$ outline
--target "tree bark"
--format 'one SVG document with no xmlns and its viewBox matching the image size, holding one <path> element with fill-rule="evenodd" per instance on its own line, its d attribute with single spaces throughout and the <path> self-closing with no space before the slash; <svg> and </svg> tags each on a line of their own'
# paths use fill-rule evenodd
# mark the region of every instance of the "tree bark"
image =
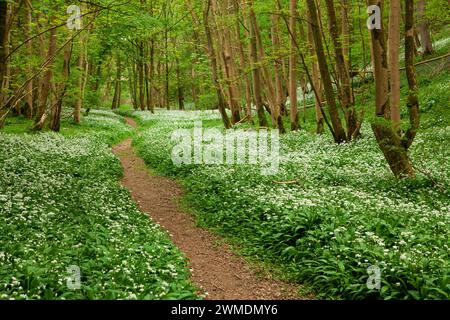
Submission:
<svg viewBox="0 0 450 320">
<path fill-rule="evenodd" d="M 223 71 L 224 81 L 225 81 L 229 99 L 229 104 L 231 112 L 231 118 L 232 124 L 238 123 L 240 120 L 240 102 L 239 91 L 236 82 L 237 75 L 236 68 L 236 64 L 234 60 L 231 44 L 231 36 L 229 27 L 223 23 L 222 19 L 216 23 L 218 27 L 217 30 L 218 42 L 222 49 L 220 53 L 223 63 Z M 216 15 L 220 17 L 229 18 L 229 11 L 226 6 L 229 4 L 226 0 L 221 0 L 220 12 L 215 0 L 212 0 L 212 7 L 216 9 Z"/>
<path fill-rule="evenodd" d="M 181 75 L 180 63 L 178 57 L 176 59 L 176 66 L 177 86 L 177 90 L 178 98 L 179 110 L 183 110 L 185 109 L 184 102 L 184 90 L 182 82 Z"/>
<path fill-rule="evenodd" d="M 226 111 L 225 101 L 221 91 L 219 82 L 218 73 L 218 68 L 215 50 L 214 47 L 211 32 L 209 25 L 209 14 L 211 6 L 211 0 L 207 0 L 206 5 L 204 12 L 203 18 L 203 22 L 205 30 L 205 34 L 207 39 L 208 51 L 210 60 L 211 68 L 212 80 L 215 87 L 218 100 L 218 107 L 221 114 L 222 120 L 225 128 L 228 129 L 231 127 L 231 123 L 227 114 Z"/>
<path fill-rule="evenodd" d="M 273 111 L 273 118 L 280 132 L 281 133 L 285 133 L 285 129 L 281 112 L 283 101 L 284 92 L 282 82 L 282 64 L 281 59 L 277 56 L 274 60 L 275 81 L 276 95 L 275 107 Z M 281 46 L 279 35 L 279 16 L 273 13 L 272 18 L 272 43 L 274 52 L 277 52 Z"/>
<path fill-rule="evenodd" d="M 34 106 L 33 101 L 33 94 L 34 82 L 32 79 L 27 85 L 26 89 L 25 104 L 25 113 L 28 118 L 32 119 L 34 110 L 33 111 Z M 32 21 L 32 12 L 28 0 L 26 2 L 26 15 L 25 32 L 25 36 L 27 39 L 30 38 Z M 28 58 L 26 70 L 27 74 L 33 74 L 33 69 L 31 61 L 33 54 L 33 41 L 31 40 L 26 43 L 26 49 Z"/>
<path fill-rule="evenodd" d="M 48 65 L 43 77 L 41 88 L 41 95 L 40 95 L 38 108 L 35 119 L 35 123 L 33 127 L 34 130 L 41 130 L 45 123 L 47 116 L 46 109 L 52 83 L 53 73 L 52 69 L 53 65 L 53 60 Z M 57 38 L 57 29 L 52 29 L 50 32 L 47 59 L 53 59 L 56 52 Z"/>
<path fill-rule="evenodd" d="M 378 144 L 386 159 L 392 171 L 396 177 L 413 176 L 414 171 L 406 149 L 404 146 L 399 132 L 395 130 L 391 124 L 391 114 L 389 96 L 389 90 L 390 86 L 388 72 L 389 67 L 386 50 L 386 34 L 381 20 L 381 29 L 375 29 L 370 30 L 371 38 L 372 61 L 374 70 L 376 103 L 375 112 L 377 119 L 371 124 Z M 381 13 L 383 10 L 383 0 L 370 0 L 368 5 L 376 5 L 381 8 Z M 411 45 L 405 44 L 405 52 L 410 50 Z M 410 40 L 414 41 L 413 36 L 413 32 Z M 407 2 L 411 0 L 404 0 Z"/>
<path fill-rule="evenodd" d="M 391 83 L 390 92 L 391 118 L 395 130 L 400 131 L 400 71 L 399 58 L 400 36 L 401 7 L 400 0 L 391 0 L 390 5 L 389 28 L 388 46 L 389 54 L 389 67 Z"/>
<path fill-rule="evenodd" d="M 405 0 L 405 64 L 409 90 L 407 101 L 407 106 L 409 114 L 409 119 L 410 125 L 407 131 L 404 135 L 402 141 L 403 146 L 407 149 L 410 147 L 415 137 L 420 125 L 419 100 L 418 99 L 418 86 L 414 64 L 414 37 L 413 33 L 414 29 L 414 0 Z"/>
<path fill-rule="evenodd" d="M 121 70 L 122 66 L 121 65 L 121 61 L 120 57 L 117 57 L 116 74 L 115 85 L 113 102 L 112 103 L 112 108 L 113 110 L 119 108 L 121 103 Z"/>
<path fill-rule="evenodd" d="M 258 65 L 259 61 L 258 56 L 257 43 L 255 25 L 256 18 L 253 7 L 253 0 L 249 1 L 249 13 L 250 39 L 250 46 L 252 67 L 253 81 L 253 90 L 254 100 L 256 107 L 259 122 L 259 126 L 263 127 L 267 127 L 268 123 L 266 119 L 264 111 L 264 107 L 262 99 L 261 76 L 261 71 Z"/>
<path fill-rule="evenodd" d="M 0 130 L 3 126 L 8 110 L 4 110 L 3 108 L 7 90 L 6 85 L 6 74 L 8 66 L 8 60 L 6 58 L 8 54 L 9 40 L 8 15 L 8 2 L 5 0 L 0 0 Z"/>
<path fill-rule="evenodd" d="M 72 43 L 67 44 L 64 50 L 63 68 L 62 73 L 62 82 L 56 85 L 57 93 L 56 101 L 53 106 L 51 112 L 51 116 L 49 126 L 50 130 L 57 132 L 61 131 L 60 130 L 60 124 L 62 108 L 63 100 L 66 92 L 67 84 L 70 72 L 70 62 L 72 54 Z"/>
<path fill-rule="evenodd" d="M 80 39 L 80 50 L 77 64 L 78 66 L 78 72 L 79 72 L 77 80 L 77 88 L 78 90 L 76 99 L 75 103 L 74 114 L 74 122 L 78 124 L 80 121 L 81 114 L 81 110 L 83 103 L 83 94 L 84 72 L 84 63 L 85 59 L 84 54 L 84 36 L 82 35 Z"/>
<path fill-rule="evenodd" d="M 296 53 L 296 44 L 297 4 L 297 0 L 290 0 L 290 15 L 289 24 L 290 32 L 289 61 L 289 88 L 290 108 L 290 112 L 291 130 L 295 131 L 298 130 L 298 117 L 297 94 L 297 87 L 296 66 L 297 62 Z"/>
<path fill-rule="evenodd" d="M 245 85 L 245 99 L 246 103 L 245 112 L 248 122 L 252 123 L 252 113 L 251 109 L 252 103 L 252 90 L 251 77 L 249 76 L 244 68 L 247 66 L 249 60 L 244 51 L 244 46 L 242 42 L 241 35 L 241 29 L 239 21 L 240 18 L 239 13 L 239 4 L 238 0 L 234 0 L 235 18 L 235 29 L 238 49 L 240 61 L 240 72 L 242 77 L 244 77 Z M 248 29 L 249 27 L 247 23 L 247 19 L 244 19 L 243 24 L 244 22 L 244 28 Z"/>
<path fill-rule="evenodd" d="M 326 4 L 329 24 L 329 30 L 333 44 L 337 72 L 339 83 L 338 87 L 340 91 L 339 97 L 345 114 L 347 129 L 347 140 L 351 140 L 353 137 L 358 135 L 357 131 L 359 127 L 354 108 L 352 104 L 352 91 L 350 79 L 350 74 L 347 68 L 348 64 L 345 62 L 345 58 L 340 38 L 341 38 L 341 34 L 339 32 L 333 0 L 326 0 Z"/>
<path fill-rule="evenodd" d="M 321 77 L 323 82 L 325 95 L 328 106 L 334 133 L 334 139 L 336 143 L 341 143 L 347 140 L 345 131 L 343 128 L 337 107 L 330 74 L 328 68 L 325 56 L 321 35 L 319 28 L 319 22 L 317 12 L 317 8 L 314 0 L 307 0 L 307 4 L 311 21 L 311 25 L 313 38 L 317 56 Z"/>
<path fill-rule="evenodd" d="M 148 79 L 147 98 L 147 102 L 149 110 L 153 113 L 154 113 L 154 105 L 155 101 L 153 93 L 154 71 L 154 39 L 151 39 L 150 44 L 150 60 L 148 68 Z"/>
<path fill-rule="evenodd" d="M 144 46 L 143 42 L 140 42 L 138 48 L 139 54 L 137 66 L 138 66 L 138 74 L 139 80 L 138 78 L 139 84 L 139 101 L 140 107 L 142 111 L 146 110 L 145 90 L 144 83 L 144 54 L 144 50 L 143 46 Z"/>
<path fill-rule="evenodd" d="M 345 70 L 351 70 L 350 59 L 350 44 L 351 38 L 350 29 L 349 16 L 351 16 L 351 2 L 348 0 L 341 0 L 341 14 L 342 46 L 344 58 L 345 66 Z"/>
<path fill-rule="evenodd" d="M 420 40 L 421 38 L 422 54 L 424 55 L 428 55 L 432 53 L 433 53 L 433 49 L 430 32 L 429 29 L 429 24 L 427 19 L 425 15 L 425 1 L 423 0 L 418 0 L 417 6 L 418 8 L 419 26 Z"/>
<path fill-rule="evenodd" d="M 312 65 L 312 85 L 317 92 L 319 98 L 315 97 L 315 105 L 316 127 L 316 134 L 322 134 L 324 130 L 324 118 L 322 112 L 322 108 L 321 104 L 323 100 L 322 97 L 322 86 L 319 69 L 317 62 L 313 60 Z M 314 46 L 314 42 L 312 34 L 312 29 L 310 24 L 308 24 L 308 39 L 310 46 L 310 52 L 311 56 L 316 56 L 316 52 Z"/>
</svg>

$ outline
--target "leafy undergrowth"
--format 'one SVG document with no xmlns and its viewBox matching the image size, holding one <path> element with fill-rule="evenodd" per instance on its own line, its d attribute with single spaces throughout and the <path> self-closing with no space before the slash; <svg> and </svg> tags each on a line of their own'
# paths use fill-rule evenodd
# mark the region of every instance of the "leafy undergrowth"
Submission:
<svg viewBox="0 0 450 320">
<path fill-rule="evenodd" d="M 99 111 L 85 117 L 79 126 L 81 134 L 69 137 L 54 133 L 31 134 L 0 134 L 0 299 L 197 299 L 196 290 L 190 282 L 185 258 L 170 241 L 168 235 L 137 209 L 128 192 L 119 185 L 118 180 L 122 173 L 119 161 L 111 152 L 109 144 L 131 133 L 130 129 L 123 124 L 122 118 L 111 113 Z M 81 272 L 81 288 L 76 291 L 67 286 L 68 276 L 71 283 L 73 279 L 67 268 L 73 265 L 78 266 Z M 67 135 L 73 135 L 72 128 L 63 127 Z"/>
<path fill-rule="evenodd" d="M 134 130 L 130 127 L 126 125 L 123 117 L 107 110 L 91 110 L 87 115 L 83 113 L 79 124 L 74 123 L 71 117 L 66 116 L 61 119 L 61 128 L 60 133 L 65 136 L 85 135 L 88 136 L 91 134 L 102 136 L 103 141 L 111 145 L 120 141 L 133 134 Z M 16 116 L 14 117 L 8 117 L 5 124 L 0 133 L 15 134 L 39 134 L 43 132 L 50 132 L 46 126 L 41 132 L 32 131 L 33 120 L 22 116 Z"/>
<path fill-rule="evenodd" d="M 145 112 L 134 113 L 145 128 L 135 140 L 134 144 L 147 164 L 161 173 L 179 178 L 188 191 L 187 201 L 194 206 L 199 223 L 213 229 L 242 245 L 245 254 L 280 266 L 293 279 L 310 285 L 322 297 L 360 299 L 367 298 L 390 299 L 450 299 L 450 169 L 448 165 L 450 149 L 441 142 L 450 140 L 450 126 L 428 127 L 419 134 L 412 148 L 412 157 L 417 168 L 417 178 L 398 181 L 393 178 L 367 124 L 363 126 L 363 138 L 351 144 L 335 145 L 329 136 L 317 136 L 303 131 L 284 135 L 281 139 L 281 151 L 280 170 L 276 176 L 262 176 L 259 166 L 243 165 L 189 165 L 175 166 L 171 160 L 171 152 L 175 142 L 171 140 L 172 131 L 181 128 L 192 128 L 194 122 L 205 118 L 209 127 L 220 119 L 218 114 L 195 112 L 158 111 L 155 116 Z M 377 266 L 381 272 L 381 286 L 379 290 L 368 288 L 368 266 Z M 296 183 L 274 183 L 288 181 Z"/>
</svg>

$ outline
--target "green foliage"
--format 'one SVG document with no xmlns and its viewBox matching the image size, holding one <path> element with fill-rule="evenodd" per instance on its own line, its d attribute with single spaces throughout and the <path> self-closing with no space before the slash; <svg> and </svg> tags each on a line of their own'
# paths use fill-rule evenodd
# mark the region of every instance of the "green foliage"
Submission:
<svg viewBox="0 0 450 320">
<path fill-rule="evenodd" d="M 16 135 L 0 134 L 0 259 L 0 299 L 197 299 L 196 290 L 190 282 L 185 259 L 161 229 L 136 207 L 128 192 L 119 185 L 118 180 L 122 173 L 119 161 L 111 152 L 109 144 L 130 131 L 120 117 L 108 112 L 95 112 L 84 119 L 82 127 L 87 132 L 71 137 L 51 133 Z M 67 269 L 72 264 L 81 268 L 81 290 L 71 290 L 66 286 Z M 64 128 L 65 133 L 71 135 L 71 130 Z"/>
<path fill-rule="evenodd" d="M 450 6 L 447 0 L 425 0 L 426 6 L 426 15 L 427 19 L 431 22 L 431 27 L 433 31 L 439 31 L 443 27 L 447 27 L 450 20 Z"/>
<path fill-rule="evenodd" d="M 240 245 L 244 254 L 277 264 L 293 279 L 310 285 L 323 297 L 361 299 L 365 298 L 388 299 L 450 299 L 450 262 L 449 249 L 450 230 L 449 203 L 450 171 L 446 161 L 450 155 L 448 149 L 439 142 L 450 139 L 450 127 L 432 128 L 420 133 L 411 151 L 413 160 L 418 170 L 418 178 L 399 181 L 392 178 L 369 127 L 363 126 L 364 138 L 351 144 L 335 145 L 328 136 L 315 136 L 305 132 L 290 133 L 282 137 L 280 172 L 275 176 L 262 176 L 259 167 L 247 165 L 185 165 L 178 167 L 173 165 L 170 155 L 174 143 L 169 139 L 173 130 L 179 128 L 192 128 L 193 121 L 204 119 L 213 124 L 213 113 L 186 113 L 161 111 L 154 115 L 140 113 L 136 115 L 147 128 L 135 140 L 135 146 L 148 165 L 160 172 L 180 179 L 188 191 L 187 202 L 195 208 L 196 217 L 201 225 L 211 228 Z M 367 267 L 374 264 L 381 269 L 381 291 L 369 290 L 365 284 L 368 278 Z M 294 180 L 296 184 L 273 183 Z"/>
<path fill-rule="evenodd" d="M 196 109 L 203 110 L 211 109 L 215 109 L 218 104 L 217 97 L 218 96 L 214 93 L 207 93 L 209 94 L 204 94 L 199 97 L 199 101 L 197 107 L 196 105 Z"/>
</svg>

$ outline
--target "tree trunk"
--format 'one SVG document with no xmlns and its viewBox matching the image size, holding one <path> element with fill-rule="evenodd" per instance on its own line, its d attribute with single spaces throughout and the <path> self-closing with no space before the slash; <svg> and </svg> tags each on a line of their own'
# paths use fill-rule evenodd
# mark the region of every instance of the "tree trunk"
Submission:
<svg viewBox="0 0 450 320">
<path fill-rule="evenodd" d="M 4 101 L 6 97 L 6 91 L 5 78 L 7 70 L 8 61 L 6 59 L 8 52 L 9 43 L 8 12 L 8 2 L 4 0 L 0 0 L 0 130 L 3 126 L 8 110 L 4 110 Z"/>
<path fill-rule="evenodd" d="M 391 0 L 390 5 L 389 28 L 388 46 L 389 54 L 389 64 L 391 84 L 390 91 L 391 118 L 395 130 L 400 131 L 400 71 L 399 58 L 400 36 L 401 7 L 400 0 Z"/>
<path fill-rule="evenodd" d="M 195 65 L 199 62 L 195 62 L 191 67 L 191 81 L 192 79 L 191 86 L 191 92 L 192 98 L 194 105 L 194 109 L 197 109 L 199 104 L 197 88 L 197 83 L 196 85 L 197 78 L 197 74 L 195 69 Z"/>
<path fill-rule="evenodd" d="M 347 68 L 348 64 L 346 64 L 341 42 L 336 16 L 333 0 L 326 0 L 329 25 L 329 30 L 333 44 L 337 72 L 339 83 L 340 94 L 339 95 L 342 107 L 344 111 L 347 127 L 347 140 L 351 140 L 353 137 L 358 135 L 357 131 L 359 127 L 356 116 L 355 110 L 352 104 L 352 89 L 351 87 L 349 70 Z"/>
<path fill-rule="evenodd" d="M 224 79 L 227 85 L 232 124 L 238 123 L 240 120 L 240 94 L 237 81 L 236 61 L 235 63 L 232 47 L 232 41 L 230 28 L 227 24 L 223 22 L 223 19 L 219 19 L 218 24 L 218 40 L 221 47 L 221 56 L 223 60 L 224 74 Z M 220 5 L 217 11 L 217 15 L 226 19 L 230 16 L 230 11 L 231 5 L 228 0 L 221 0 Z M 215 0 L 211 2 L 213 8 L 217 5 Z"/>
<path fill-rule="evenodd" d="M 297 62 L 296 53 L 296 44 L 297 4 L 297 0 L 290 0 L 290 17 L 289 21 L 290 35 L 290 43 L 289 48 L 290 52 L 289 59 L 289 86 L 290 108 L 290 112 L 291 130 L 295 131 L 298 130 L 298 117 L 297 94 L 297 87 L 296 66 Z"/>
<path fill-rule="evenodd" d="M 84 39 L 83 35 L 80 40 L 80 51 L 78 59 L 78 70 L 79 74 L 77 80 L 77 89 L 78 87 L 77 97 L 75 102 L 74 115 L 74 122 L 76 123 L 80 123 L 81 111 L 82 106 L 83 102 L 83 94 L 84 72 L 84 44 L 83 37 Z"/>
<path fill-rule="evenodd" d="M 315 97 L 315 104 L 316 126 L 316 134 L 322 134 L 324 130 L 324 118 L 322 112 L 322 108 L 321 104 L 323 100 L 322 97 L 322 86 L 319 69 L 317 62 L 313 60 L 312 65 L 312 85 L 318 93 L 319 98 Z M 310 53 L 312 57 L 316 55 L 312 33 L 312 29 L 310 24 L 308 24 L 308 39 L 310 46 Z"/>
<path fill-rule="evenodd" d="M 139 95 L 140 107 L 142 111 L 146 110 L 145 90 L 144 83 L 144 67 L 145 65 L 143 59 L 144 61 L 144 55 L 143 42 L 140 42 L 138 50 L 139 50 L 139 58 L 137 66 L 138 66 L 139 86 Z"/>
<path fill-rule="evenodd" d="M 282 117 L 281 112 L 283 101 L 284 92 L 282 82 L 282 63 L 280 57 L 275 57 L 274 61 L 275 81 L 275 86 L 276 90 L 275 97 L 275 107 L 272 115 L 277 127 L 281 133 L 285 133 L 285 130 Z M 273 13 L 272 18 L 272 43 L 274 52 L 280 49 L 281 45 L 279 35 L 279 16 Z"/>
<path fill-rule="evenodd" d="M 33 94 L 34 82 L 32 79 L 27 85 L 26 89 L 25 104 L 26 102 L 25 109 L 25 113 L 28 118 L 32 119 L 33 115 L 33 107 L 34 109 L 33 100 Z M 26 43 L 26 49 L 28 58 L 26 70 L 27 74 L 31 75 L 33 73 L 33 69 L 32 65 L 31 60 L 33 56 L 33 41 L 31 40 Z M 32 18 L 32 14 L 31 10 L 27 0 L 26 9 L 25 37 L 30 39 L 31 32 Z"/>
<path fill-rule="evenodd" d="M 405 0 L 405 59 L 406 73 L 408 82 L 409 90 L 407 101 L 407 106 L 409 114 L 409 119 L 410 125 L 407 131 L 404 135 L 402 141 L 403 146 L 407 149 L 410 147 L 415 137 L 420 125 L 419 100 L 418 99 L 418 86 L 414 64 L 414 38 L 413 34 L 414 26 L 414 7 L 413 0 Z"/>
<path fill-rule="evenodd" d="M 218 100 L 218 107 L 221 114 L 222 120 L 225 128 L 228 129 L 231 127 L 231 123 L 227 114 L 226 111 L 225 101 L 221 91 L 219 82 L 218 73 L 218 69 L 216 55 L 213 43 L 211 32 L 209 25 L 209 18 L 208 20 L 211 4 L 211 0 L 207 0 L 206 9 L 205 7 L 203 18 L 204 25 L 206 38 L 207 38 L 208 52 L 210 60 L 211 68 L 212 80 L 215 87 Z"/>
<path fill-rule="evenodd" d="M 53 59 L 56 52 L 57 38 L 57 29 L 52 29 L 50 32 L 48 49 L 47 58 L 52 60 L 47 66 L 47 68 L 44 74 L 41 89 L 41 95 L 40 95 L 38 108 L 35 119 L 35 123 L 33 127 L 34 130 L 41 130 L 44 126 L 47 115 L 46 109 L 52 83 L 53 73 L 52 69 L 53 65 Z"/>
<path fill-rule="evenodd" d="M 50 130 L 57 132 L 61 131 L 60 130 L 60 121 L 63 101 L 66 91 L 66 87 L 70 72 L 70 63 L 72 52 L 72 43 L 67 43 L 64 51 L 64 55 L 62 75 L 62 82 L 56 86 L 57 90 L 57 96 L 56 101 L 53 106 L 51 112 L 51 116 L 49 126 Z"/>
<path fill-rule="evenodd" d="M 319 22 L 317 14 L 317 8 L 314 0 L 307 0 L 307 4 L 311 21 L 311 25 L 313 38 L 317 56 L 321 76 L 324 87 L 325 96 L 328 106 L 334 133 L 334 139 L 336 143 L 341 143 L 347 140 L 345 131 L 343 128 L 337 107 L 330 74 L 328 68 L 324 51 L 321 35 L 319 28 Z"/>
<path fill-rule="evenodd" d="M 261 33 L 255 14 L 251 15 L 253 26 L 255 32 L 256 44 L 258 52 L 258 63 L 260 64 L 259 68 L 261 72 L 261 88 L 264 88 L 264 84 L 267 88 L 266 95 L 269 106 L 264 102 L 264 106 L 268 112 L 272 117 L 273 127 L 277 128 L 278 124 L 276 120 L 274 120 L 273 116 L 275 112 L 274 111 L 276 107 L 276 91 L 273 83 L 272 76 L 269 72 L 266 61 L 264 46 L 262 39 Z"/>
<path fill-rule="evenodd" d="M 251 109 L 252 103 L 252 89 L 251 78 L 244 69 L 248 64 L 248 58 L 244 52 L 244 48 L 241 37 L 241 31 L 240 33 L 241 28 L 240 23 L 239 8 L 239 4 L 238 0 L 234 0 L 235 18 L 235 29 L 237 41 L 237 45 L 239 54 L 240 62 L 240 72 L 242 77 L 244 77 L 245 83 L 245 99 L 246 103 L 245 112 L 248 122 L 252 123 L 252 113 Z M 243 24 L 244 22 L 244 27 L 247 31 L 249 27 L 247 23 L 248 19 L 244 19 Z"/>
<path fill-rule="evenodd" d="M 4 95 L 3 94 L 4 87 L 3 86 L 4 79 L 6 72 L 6 67 L 7 63 L 6 58 L 7 53 L 6 51 L 9 44 L 7 43 L 8 35 L 7 36 L 8 30 L 7 24 L 8 20 L 8 1 L 2 0 L 0 2 L 0 83 L 2 85 L 0 94 Z"/>
<path fill-rule="evenodd" d="M 177 90 L 178 98 L 179 110 L 183 110 L 185 109 L 184 102 L 184 90 L 181 77 L 180 63 L 178 57 L 176 59 L 176 66 L 177 86 Z"/>
<path fill-rule="evenodd" d="M 415 174 L 407 152 L 407 148 L 402 145 L 402 141 L 398 131 L 395 130 L 390 123 L 391 117 L 389 94 L 390 82 L 389 84 L 388 70 L 389 66 L 387 58 L 386 47 L 386 34 L 381 20 L 381 29 L 375 29 L 370 30 L 371 38 L 371 43 L 372 59 L 375 81 L 375 89 L 376 101 L 375 113 L 378 118 L 371 124 L 378 144 L 384 155 L 392 171 L 396 177 L 411 176 Z M 370 0 L 368 5 L 376 5 L 381 8 L 381 13 L 383 10 L 383 0 Z M 397 10 L 394 5 L 390 10 Z M 405 50 L 409 49 L 407 44 L 405 44 Z M 413 42 L 413 32 L 411 38 Z"/>
<path fill-rule="evenodd" d="M 154 97 L 153 92 L 154 70 L 154 40 L 153 38 L 150 42 L 150 63 L 148 67 L 148 79 L 147 100 L 148 108 L 153 114 L 154 112 Z"/>
<path fill-rule="evenodd" d="M 345 65 L 345 69 L 350 71 L 351 70 L 350 59 L 350 32 L 349 27 L 350 29 L 349 18 L 349 13 L 351 16 L 351 2 L 348 0 L 342 0 L 341 3 L 341 22 L 342 28 L 341 26 L 342 34 L 342 46 L 344 58 Z"/>
<path fill-rule="evenodd" d="M 418 0 L 418 5 L 417 3 L 418 8 L 419 26 L 420 40 L 421 38 L 422 54 L 424 55 L 428 55 L 432 53 L 433 53 L 433 49 L 429 28 L 429 24 L 427 19 L 425 15 L 425 0 Z"/>
<path fill-rule="evenodd" d="M 117 62 L 116 69 L 117 67 L 116 76 L 115 85 L 113 102 L 112 103 L 112 108 L 113 110 L 119 108 L 121 103 L 121 67 L 121 60 L 118 56 L 117 58 Z"/>
<path fill-rule="evenodd" d="M 250 46 L 252 67 L 253 81 L 253 90 L 254 100 L 256 107 L 259 122 L 259 126 L 263 127 L 267 127 L 268 124 L 265 116 L 263 103 L 262 99 L 261 84 L 261 73 L 260 68 L 258 65 L 259 60 L 258 58 L 257 43 L 255 27 L 255 23 L 256 19 L 253 7 L 253 0 L 249 1 L 249 15 L 250 37 Z"/>
<path fill-rule="evenodd" d="M 133 76 L 132 78 L 133 90 L 132 90 L 134 105 L 134 109 L 137 110 L 139 109 L 138 89 L 138 64 L 136 60 L 132 65 L 132 72 Z"/>
<path fill-rule="evenodd" d="M 167 110 L 170 110 L 170 104 L 169 85 L 169 66 L 168 47 L 168 36 L 169 38 L 168 30 L 168 26 L 166 26 L 164 36 L 165 34 L 165 47 L 164 45 L 165 53 L 165 102 L 165 106 Z M 167 10 L 166 8 L 165 11 Z"/>
</svg>

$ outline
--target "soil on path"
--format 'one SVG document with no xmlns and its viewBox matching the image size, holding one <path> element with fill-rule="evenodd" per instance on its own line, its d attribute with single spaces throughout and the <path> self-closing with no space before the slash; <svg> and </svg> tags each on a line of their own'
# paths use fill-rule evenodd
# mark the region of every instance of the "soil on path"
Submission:
<svg viewBox="0 0 450 320">
<path fill-rule="evenodd" d="M 272 279 L 265 273 L 259 273 L 242 258 L 233 253 L 223 240 L 204 229 L 197 227 L 194 219 L 180 208 L 179 202 L 183 194 L 182 189 L 175 181 L 166 178 L 153 175 L 147 168 L 143 160 L 135 154 L 131 144 L 131 138 L 113 147 L 113 152 L 119 157 L 124 169 L 123 185 L 130 190 L 132 196 L 142 211 L 147 213 L 168 232 L 176 246 L 188 257 L 192 281 L 205 292 L 207 292 L 207 299 L 253 300 L 262 299 L 300 299 L 297 293 L 299 288 L 295 285 Z M 129 118 L 126 122 L 135 127 L 136 123 Z"/>
</svg>

